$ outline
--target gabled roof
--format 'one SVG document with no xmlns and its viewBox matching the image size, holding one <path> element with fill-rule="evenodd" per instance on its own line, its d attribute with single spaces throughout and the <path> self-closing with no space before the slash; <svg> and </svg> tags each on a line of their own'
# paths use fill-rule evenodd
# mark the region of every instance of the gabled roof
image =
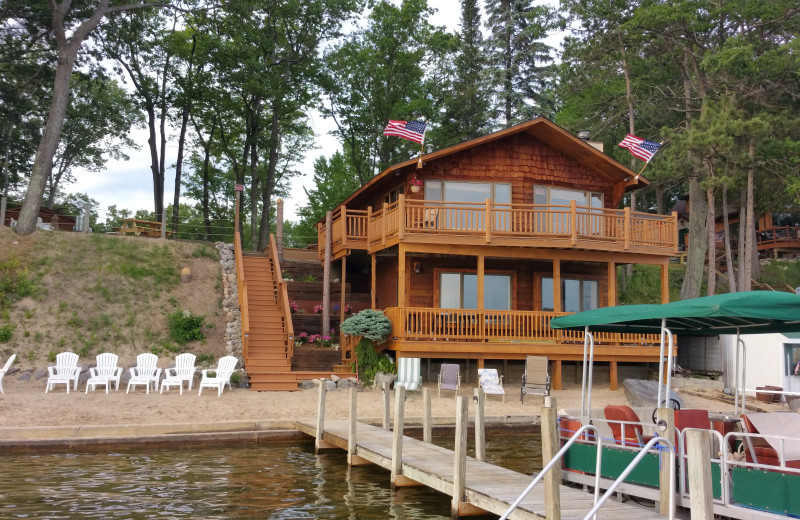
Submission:
<svg viewBox="0 0 800 520">
<path fill-rule="evenodd" d="M 526 133 L 540 140 L 549 146 L 599 174 L 615 182 L 626 182 L 625 191 L 650 185 L 644 177 L 635 178 L 636 173 L 574 135 L 544 117 L 539 117 L 530 121 L 430 153 L 422 155 L 423 164 L 456 154 L 465 150 L 483 145 L 520 133 Z M 414 158 L 390 166 L 349 196 L 342 204 L 347 204 L 367 191 L 371 191 L 387 177 L 394 174 L 399 175 L 403 169 L 415 168 L 419 158 Z"/>
</svg>

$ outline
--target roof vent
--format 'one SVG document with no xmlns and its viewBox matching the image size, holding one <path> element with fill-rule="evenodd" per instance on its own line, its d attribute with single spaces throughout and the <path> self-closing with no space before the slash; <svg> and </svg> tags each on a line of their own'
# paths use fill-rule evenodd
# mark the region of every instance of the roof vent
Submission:
<svg viewBox="0 0 800 520">
<path fill-rule="evenodd" d="M 583 130 L 578 130 L 576 134 L 578 138 L 584 141 L 588 141 L 589 140 L 591 135 L 589 130 L 581 129 Z"/>
<path fill-rule="evenodd" d="M 433 152 L 433 145 L 430 143 L 428 143 L 426 147 L 427 149 L 427 154 L 429 154 Z"/>
</svg>

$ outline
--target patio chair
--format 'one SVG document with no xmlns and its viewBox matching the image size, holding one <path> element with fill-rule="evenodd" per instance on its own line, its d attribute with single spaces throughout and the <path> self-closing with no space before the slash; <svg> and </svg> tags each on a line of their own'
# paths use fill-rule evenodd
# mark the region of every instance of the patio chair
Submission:
<svg viewBox="0 0 800 520">
<path fill-rule="evenodd" d="M 711 430 L 711 423 L 709 419 L 708 411 L 704 409 L 683 409 L 679 410 L 674 410 L 674 424 L 676 432 L 675 445 L 677 448 L 678 442 L 679 432 L 681 432 L 686 428 L 693 428 Z M 688 446 L 684 446 L 684 453 L 687 453 Z"/>
<path fill-rule="evenodd" d="M 397 358 L 398 371 L 394 386 L 395 388 L 399 387 L 403 387 L 409 392 L 416 391 L 420 393 L 422 388 L 421 367 L 421 362 L 420 358 Z"/>
<path fill-rule="evenodd" d="M 48 369 L 49 376 L 46 385 L 45 393 L 54 388 L 56 384 L 65 384 L 67 389 L 68 394 L 72 382 L 75 390 L 77 390 L 79 377 L 83 367 L 78 365 L 79 356 L 72 352 L 63 352 L 56 355 L 56 362 L 55 366 L 49 366 Z"/>
<path fill-rule="evenodd" d="M 198 397 L 202 394 L 203 387 L 208 387 L 217 388 L 219 398 L 226 384 L 232 390 L 230 379 L 238 361 L 236 357 L 230 356 L 224 356 L 219 360 L 217 369 L 203 369 L 200 383 Z M 215 372 L 215 376 L 211 377 L 207 374 L 210 372 Z"/>
<path fill-rule="evenodd" d="M 10 368 L 14 360 L 15 360 L 16 354 L 12 354 L 8 359 L 4 365 L 2 369 L 0 369 L 0 393 L 4 393 L 2 386 L 2 381 L 5 375 Z"/>
<path fill-rule="evenodd" d="M 529 394 L 540 394 L 546 396 L 550 396 L 550 377 L 548 371 L 548 358 L 545 356 L 533 356 L 529 355 L 526 358 L 525 370 L 522 377 L 521 392 L 521 403 L 524 403 L 524 395 Z"/>
<path fill-rule="evenodd" d="M 119 390 L 119 385 L 122 372 L 122 367 L 117 366 L 118 358 L 116 354 L 106 352 L 96 356 L 96 367 L 90 368 L 90 377 L 86 383 L 86 394 L 90 388 L 95 389 L 98 384 L 106 384 L 106 394 L 108 391 L 108 386 L 111 382 L 115 382 L 115 390 Z"/>
<path fill-rule="evenodd" d="M 455 393 L 456 398 L 459 393 L 461 379 L 460 376 L 460 368 L 458 364 L 453 364 L 443 363 L 441 366 L 438 381 L 438 397 L 441 397 L 441 391 L 443 390 L 456 392 Z"/>
<path fill-rule="evenodd" d="M 642 446 L 652 438 L 643 436 L 643 430 L 640 419 L 633 409 L 626 405 L 609 405 L 604 408 L 604 414 L 615 440 L 617 444 L 623 444 L 626 446 Z M 624 440 L 623 437 L 623 429 L 624 431 Z"/>
<path fill-rule="evenodd" d="M 744 437 L 744 443 L 745 461 L 749 463 L 755 463 L 765 465 L 780 466 L 780 456 L 777 450 L 763 437 Z M 743 432 L 758 435 L 762 433 L 755 427 L 750 419 L 746 414 L 741 414 Z M 785 466 L 791 468 L 800 469 L 800 460 L 785 460 Z M 780 435 L 793 435 L 793 432 L 781 432 Z"/>
<path fill-rule="evenodd" d="M 479 387 L 483 389 L 484 393 L 488 395 L 501 395 L 504 403 L 505 393 L 502 382 L 503 377 L 498 375 L 497 369 L 478 369 Z"/>
<path fill-rule="evenodd" d="M 126 391 L 126 395 L 132 387 L 142 384 L 146 386 L 146 393 L 149 393 L 151 383 L 155 392 L 158 388 L 158 384 L 161 372 L 161 368 L 157 367 L 158 358 L 155 354 L 149 353 L 142 353 L 137 356 L 137 365 L 130 368 L 130 377 Z"/>
<path fill-rule="evenodd" d="M 176 384 L 180 384 L 181 396 L 182 394 L 183 382 L 187 382 L 189 391 L 192 389 L 194 375 L 196 370 L 195 365 L 196 355 L 189 353 L 185 353 L 178 355 L 175 359 L 176 367 L 168 368 L 164 371 L 165 376 L 161 384 L 161 393 L 163 393 L 164 387 L 168 387 Z"/>
</svg>

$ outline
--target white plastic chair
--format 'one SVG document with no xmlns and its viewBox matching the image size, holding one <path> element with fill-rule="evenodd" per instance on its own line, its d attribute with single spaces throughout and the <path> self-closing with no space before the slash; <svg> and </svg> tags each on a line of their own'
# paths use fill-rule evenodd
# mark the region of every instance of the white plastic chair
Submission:
<svg viewBox="0 0 800 520">
<path fill-rule="evenodd" d="M 0 393 L 4 393 L 2 385 L 2 381 L 5 375 L 10 368 L 17 354 L 12 354 L 8 359 L 4 365 L 2 369 L 0 369 Z"/>
<path fill-rule="evenodd" d="M 154 391 L 158 390 L 158 384 L 161 372 L 161 368 L 157 368 L 158 358 L 155 354 L 149 353 L 142 353 L 137 356 L 137 365 L 130 368 L 130 379 L 126 391 L 126 395 L 133 385 L 134 388 L 138 385 L 142 384 L 146 386 L 146 392 L 149 393 L 151 383 Z"/>
<path fill-rule="evenodd" d="M 203 369 L 199 390 L 198 396 L 201 395 L 203 387 L 208 387 L 217 388 L 218 392 L 218 397 L 220 397 L 226 383 L 232 391 L 230 380 L 234 370 L 238 361 L 234 356 L 224 356 L 219 360 L 217 369 Z M 208 376 L 208 372 L 215 372 L 215 377 Z"/>
<path fill-rule="evenodd" d="M 394 387 L 403 387 L 409 392 L 417 391 L 421 393 L 422 385 L 422 381 L 420 367 L 421 358 L 398 358 L 397 362 L 398 366 L 398 372 Z"/>
<path fill-rule="evenodd" d="M 502 383 L 502 376 L 498 376 L 498 373 L 496 369 L 478 369 L 479 387 L 483 389 L 484 393 L 488 395 L 501 395 L 504 403 L 505 392 Z"/>
<path fill-rule="evenodd" d="M 444 363 L 441 365 L 438 382 L 438 397 L 441 397 L 441 390 L 454 391 L 456 397 L 458 396 L 461 382 L 460 373 L 460 366 L 457 364 Z"/>
<path fill-rule="evenodd" d="M 165 386 L 168 388 L 173 385 L 179 385 L 182 396 L 183 382 L 188 382 L 188 390 L 192 390 L 194 375 L 196 371 L 195 365 L 196 355 L 189 353 L 184 353 L 176 356 L 175 360 L 176 366 L 165 370 L 165 376 L 161 384 L 161 392 L 162 394 Z"/>
<path fill-rule="evenodd" d="M 91 386 L 93 390 L 99 384 L 106 384 L 106 392 L 108 392 L 108 385 L 111 381 L 115 383 L 115 389 L 119 391 L 119 385 L 121 376 L 123 369 L 117 366 L 118 356 L 108 352 L 97 355 L 96 362 L 97 366 L 90 368 L 90 377 L 87 381 L 86 386 L 86 394 Z"/>
<path fill-rule="evenodd" d="M 49 366 L 48 371 L 49 375 L 46 386 L 46 393 L 57 384 L 65 384 L 67 389 L 67 393 L 69 393 L 70 382 L 74 384 L 74 389 L 77 390 L 79 377 L 83 367 L 77 365 L 79 356 L 72 352 L 63 352 L 56 355 L 56 366 Z"/>
</svg>

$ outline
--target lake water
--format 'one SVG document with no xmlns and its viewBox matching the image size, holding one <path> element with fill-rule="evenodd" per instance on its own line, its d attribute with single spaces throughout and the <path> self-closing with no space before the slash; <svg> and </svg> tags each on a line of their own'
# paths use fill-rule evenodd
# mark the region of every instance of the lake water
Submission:
<svg viewBox="0 0 800 520">
<path fill-rule="evenodd" d="M 139 452 L 23 455 L 0 456 L 0 519 L 34 518 L 39 519 L 149 519 L 153 518 L 176 519 L 313 519 L 450 519 L 450 498 L 425 487 L 390 489 L 388 471 L 373 466 L 347 467 L 345 452 L 336 450 L 315 456 L 312 443 L 276 443 L 266 445 L 174 450 L 159 449 L 147 454 Z M 538 434 L 490 436 L 487 442 L 487 461 L 529 474 L 541 467 L 540 439 Z M 452 448 L 452 438 L 437 438 L 435 443 Z"/>
</svg>

